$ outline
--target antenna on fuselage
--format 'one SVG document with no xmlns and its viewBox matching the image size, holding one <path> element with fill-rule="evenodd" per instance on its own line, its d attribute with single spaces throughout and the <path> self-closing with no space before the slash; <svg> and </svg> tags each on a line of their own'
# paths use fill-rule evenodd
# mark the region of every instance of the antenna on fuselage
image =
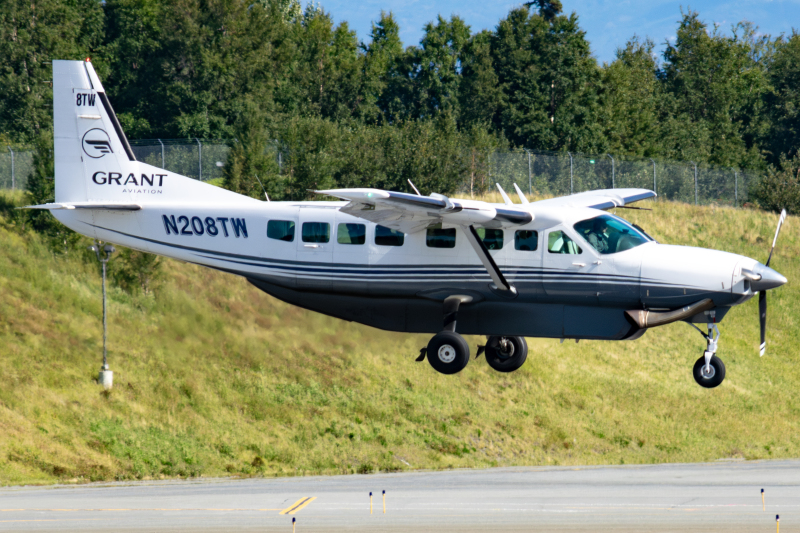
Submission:
<svg viewBox="0 0 800 533">
<path fill-rule="evenodd" d="M 529 204 L 528 200 L 520 189 L 516 183 L 514 183 L 514 187 L 519 197 L 522 204 Z"/>
<path fill-rule="evenodd" d="M 411 181 L 410 179 L 407 179 L 408 182 L 411 187 L 416 193 L 418 196 L 422 196 L 418 189 L 417 189 Z"/>
<path fill-rule="evenodd" d="M 257 175 L 254 175 L 256 179 L 261 187 L 263 192 L 264 192 L 266 199 L 267 202 L 270 202 L 270 200 L 262 183 L 260 180 Z"/>
<path fill-rule="evenodd" d="M 504 201 L 505 205 L 513 205 L 512 201 L 510 199 L 507 194 L 500 185 L 499 183 L 495 183 Z"/>
</svg>

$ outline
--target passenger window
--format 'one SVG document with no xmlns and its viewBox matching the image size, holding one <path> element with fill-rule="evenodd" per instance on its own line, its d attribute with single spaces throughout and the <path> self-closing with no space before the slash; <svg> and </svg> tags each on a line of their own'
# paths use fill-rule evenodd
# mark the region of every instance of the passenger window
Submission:
<svg viewBox="0 0 800 533">
<path fill-rule="evenodd" d="M 556 254 L 581 254 L 582 252 L 581 248 L 568 236 L 562 231 L 554 231 L 549 233 L 548 240 L 548 252 Z"/>
<path fill-rule="evenodd" d="M 538 232 L 530 230 L 517 230 L 514 237 L 515 247 L 516 250 L 527 251 L 534 251 L 538 249 Z"/>
<path fill-rule="evenodd" d="M 383 246 L 403 246 L 404 242 L 404 233 L 379 225 L 377 225 L 375 231 L 375 244 Z"/>
<path fill-rule="evenodd" d="M 291 242 L 294 240 L 295 230 L 295 222 L 291 221 L 273 220 L 268 221 L 267 234 L 268 238 L 282 241 Z"/>
<path fill-rule="evenodd" d="M 432 227 L 427 229 L 426 242 L 426 246 L 434 248 L 454 248 L 456 243 L 456 228 L 451 228 L 445 229 Z"/>
<path fill-rule="evenodd" d="M 480 239 L 488 250 L 497 250 L 502 249 L 504 242 L 504 234 L 503 230 L 499 229 L 477 228 L 476 231 Z"/>
<path fill-rule="evenodd" d="M 302 228 L 302 242 L 319 243 L 328 243 L 330 239 L 330 224 L 321 222 L 304 222 Z"/>
<path fill-rule="evenodd" d="M 361 245 L 365 244 L 366 230 L 366 226 L 362 224 L 340 223 L 338 226 L 337 237 L 337 241 L 339 244 L 356 245 Z"/>
</svg>

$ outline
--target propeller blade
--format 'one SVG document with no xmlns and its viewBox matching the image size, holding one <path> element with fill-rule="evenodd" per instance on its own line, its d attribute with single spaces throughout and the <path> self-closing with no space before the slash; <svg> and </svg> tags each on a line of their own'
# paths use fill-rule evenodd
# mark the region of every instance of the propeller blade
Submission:
<svg viewBox="0 0 800 533">
<path fill-rule="evenodd" d="M 766 326 L 767 304 L 767 291 L 761 291 L 759 294 L 759 307 L 760 329 L 760 338 L 761 342 L 760 347 L 760 356 L 765 355 L 766 343 Z"/>
<path fill-rule="evenodd" d="M 768 259 L 765 266 L 769 266 L 776 244 L 778 236 L 782 226 L 785 221 L 787 214 L 784 208 L 781 213 L 775 235 L 769 255 Z"/>
</svg>

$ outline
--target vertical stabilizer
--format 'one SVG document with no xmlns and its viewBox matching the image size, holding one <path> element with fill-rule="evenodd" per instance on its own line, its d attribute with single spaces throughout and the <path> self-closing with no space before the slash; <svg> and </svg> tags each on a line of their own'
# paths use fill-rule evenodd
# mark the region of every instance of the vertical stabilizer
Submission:
<svg viewBox="0 0 800 533">
<path fill-rule="evenodd" d="M 255 201 L 249 198 L 137 161 L 100 81 L 89 61 L 53 60 L 55 203 L 95 202 L 100 203 L 148 203 L 194 201 Z"/>
<path fill-rule="evenodd" d="M 129 144 L 111 107 L 102 85 L 90 62 L 55 60 L 53 65 L 54 129 L 54 149 L 56 202 L 70 202 L 113 199 L 109 196 L 118 196 L 118 192 L 110 188 L 90 191 L 86 178 L 99 170 L 107 174 L 115 171 L 121 175 L 135 159 Z"/>
</svg>

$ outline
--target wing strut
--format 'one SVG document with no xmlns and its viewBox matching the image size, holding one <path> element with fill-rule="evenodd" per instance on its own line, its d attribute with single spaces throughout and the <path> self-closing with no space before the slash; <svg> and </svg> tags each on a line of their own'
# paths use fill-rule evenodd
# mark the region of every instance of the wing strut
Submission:
<svg viewBox="0 0 800 533">
<path fill-rule="evenodd" d="M 517 290 L 508 282 L 490 254 L 489 251 L 479 237 L 473 225 L 471 225 L 466 227 L 461 227 L 465 234 L 470 244 L 473 248 L 492 279 L 497 289 L 504 292 L 515 295 Z"/>
</svg>

